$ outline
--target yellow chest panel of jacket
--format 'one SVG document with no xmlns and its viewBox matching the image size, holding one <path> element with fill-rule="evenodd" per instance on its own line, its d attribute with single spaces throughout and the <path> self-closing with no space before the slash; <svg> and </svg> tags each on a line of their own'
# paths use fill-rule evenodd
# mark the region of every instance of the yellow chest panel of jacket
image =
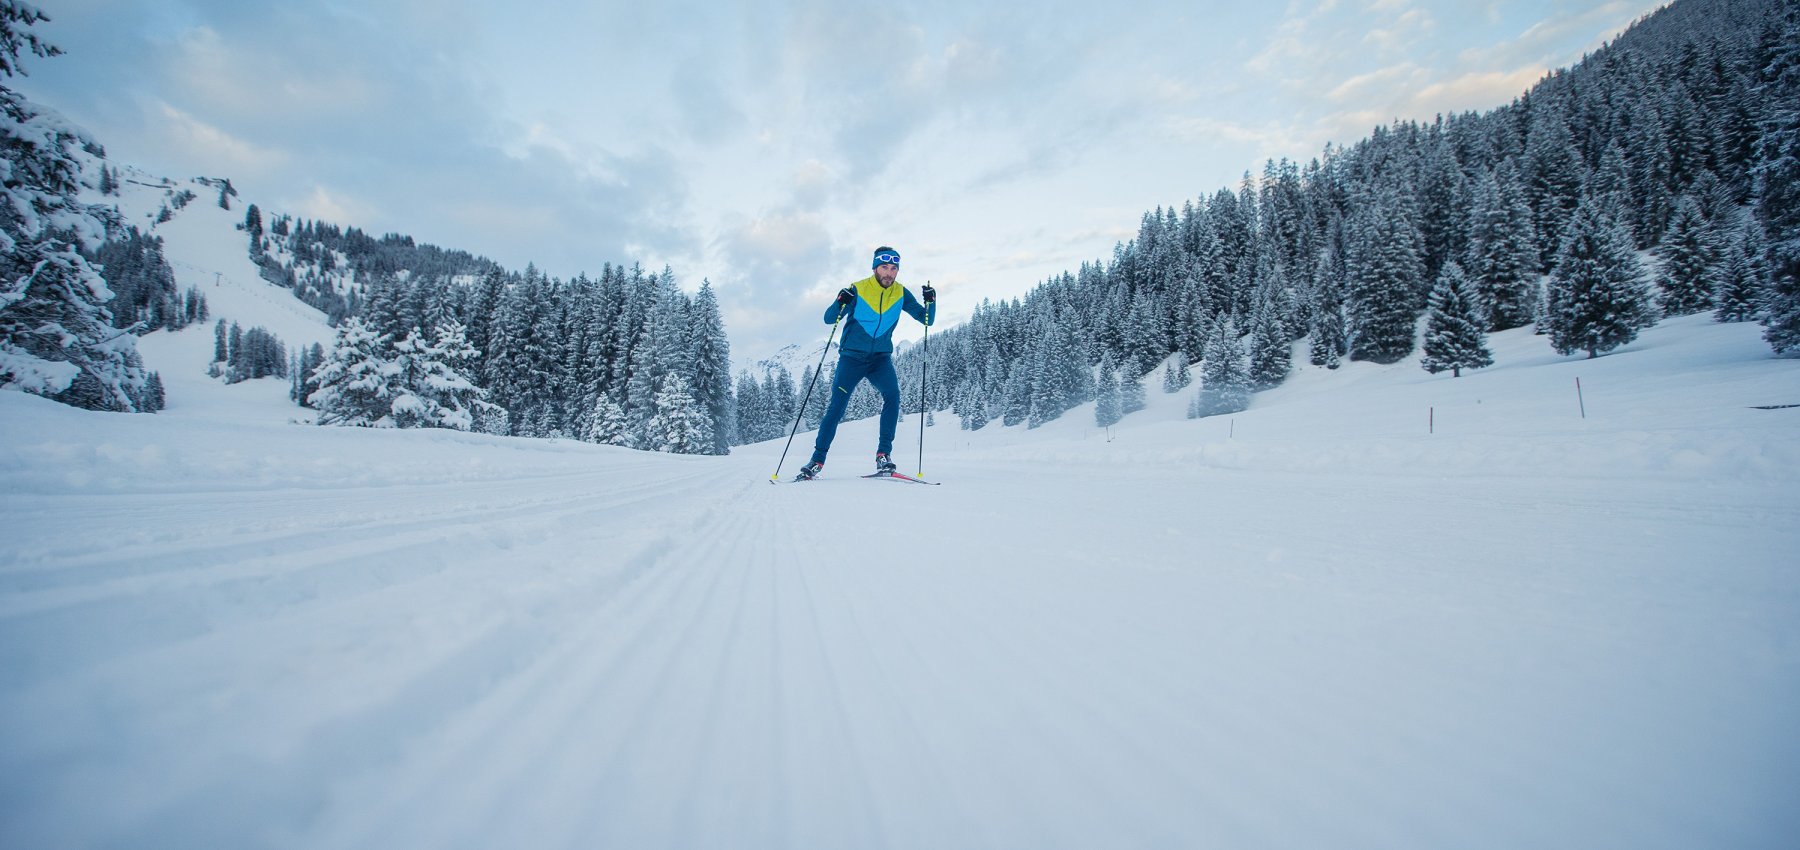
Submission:
<svg viewBox="0 0 1800 850">
<path fill-rule="evenodd" d="M 851 317 L 871 339 L 879 339 L 884 335 L 892 332 L 897 325 L 902 314 L 906 295 L 905 287 L 897 283 L 883 288 L 875 277 L 871 276 L 856 283 L 853 287 L 858 297 Z"/>
</svg>

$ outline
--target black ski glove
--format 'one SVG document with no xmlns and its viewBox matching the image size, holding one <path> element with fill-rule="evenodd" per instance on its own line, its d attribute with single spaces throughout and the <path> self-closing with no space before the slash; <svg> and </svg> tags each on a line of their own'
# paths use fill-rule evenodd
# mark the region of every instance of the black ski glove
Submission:
<svg viewBox="0 0 1800 850">
<path fill-rule="evenodd" d="M 856 296 L 854 292 L 849 288 L 845 288 L 840 290 L 837 296 L 837 303 L 847 306 L 853 304 Z"/>
<path fill-rule="evenodd" d="M 931 285 L 926 285 L 920 288 L 924 303 L 933 303 L 935 300 L 935 290 Z"/>
</svg>

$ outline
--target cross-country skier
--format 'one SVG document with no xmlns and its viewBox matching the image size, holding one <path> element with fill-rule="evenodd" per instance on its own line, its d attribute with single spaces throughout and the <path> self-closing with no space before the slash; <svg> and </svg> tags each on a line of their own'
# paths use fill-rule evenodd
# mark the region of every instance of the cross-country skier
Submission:
<svg viewBox="0 0 1800 850">
<path fill-rule="evenodd" d="M 860 381 L 867 379 L 882 397 L 876 464 L 877 473 L 892 473 L 897 468 L 890 458 L 898 418 L 900 397 L 897 375 L 892 362 L 892 335 L 903 311 L 929 327 L 935 316 L 935 291 L 929 284 L 921 288 L 922 306 L 904 286 L 896 283 L 901 256 L 892 248 L 884 246 L 875 250 L 872 263 L 873 275 L 839 291 L 823 317 L 826 324 L 835 324 L 841 316 L 849 319 L 840 346 L 840 356 L 832 382 L 830 402 L 820 422 L 811 461 L 800 470 L 796 480 L 811 480 L 820 472 L 852 393 Z"/>
</svg>

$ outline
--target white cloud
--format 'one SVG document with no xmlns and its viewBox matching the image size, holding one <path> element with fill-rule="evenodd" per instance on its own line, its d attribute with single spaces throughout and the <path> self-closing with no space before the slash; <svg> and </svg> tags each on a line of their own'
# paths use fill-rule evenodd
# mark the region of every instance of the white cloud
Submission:
<svg viewBox="0 0 1800 850">
<path fill-rule="evenodd" d="M 261 146 L 227 132 L 167 103 L 158 103 L 156 110 L 162 120 L 159 128 L 169 147 L 185 151 L 188 159 L 206 168 L 205 175 L 182 175 L 187 176 L 245 176 L 265 174 L 289 163 L 291 157 L 283 151 Z"/>
<path fill-rule="evenodd" d="M 1411 97 L 1410 115 L 1414 117 L 1485 110 L 1509 102 L 1526 91 L 1550 70 L 1541 66 L 1526 66 L 1508 71 L 1476 71 L 1434 83 L 1419 90 Z"/>
<path fill-rule="evenodd" d="M 296 201 L 287 202 L 281 212 L 291 211 L 299 217 L 335 223 L 367 222 L 376 219 L 378 215 L 374 205 L 348 195 L 331 191 L 323 186 L 314 185 L 310 194 Z"/>
<path fill-rule="evenodd" d="M 1413 82 L 1426 73 L 1424 69 L 1411 61 L 1407 61 L 1349 78 L 1328 93 L 1327 99 L 1338 102 L 1380 99 L 1390 89 L 1398 88 Z"/>
</svg>

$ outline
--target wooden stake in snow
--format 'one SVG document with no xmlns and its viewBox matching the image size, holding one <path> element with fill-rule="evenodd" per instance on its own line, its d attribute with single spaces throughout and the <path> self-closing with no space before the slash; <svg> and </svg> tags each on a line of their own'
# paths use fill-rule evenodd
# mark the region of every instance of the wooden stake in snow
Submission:
<svg viewBox="0 0 1800 850">
<path fill-rule="evenodd" d="M 1575 382 L 1578 393 L 1578 401 L 1580 405 L 1581 414 L 1581 418 L 1585 419 L 1585 403 L 1580 382 L 1579 377 L 1575 377 Z"/>
</svg>

